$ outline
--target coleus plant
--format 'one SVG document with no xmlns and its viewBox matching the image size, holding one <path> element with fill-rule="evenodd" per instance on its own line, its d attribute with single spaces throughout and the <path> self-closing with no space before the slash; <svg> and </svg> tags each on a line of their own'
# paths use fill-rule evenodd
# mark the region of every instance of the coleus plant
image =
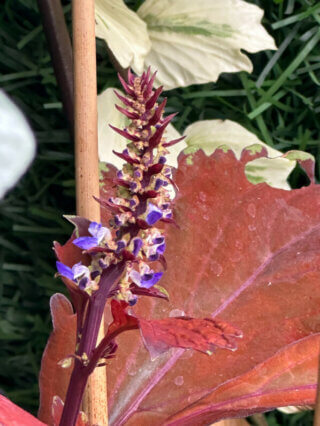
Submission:
<svg viewBox="0 0 320 426">
<path fill-rule="evenodd" d="M 96 367 L 115 357 L 117 350 L 116 337 L 123 332 L 134 329 L 140 329 L 142 337 L 152 356 L 155 357 L 173 347 L 192 348 L 211 355 L 217 347 L 236 350 L 236 337 L 242 337 L 241 331 L 226 322 L 211 318 L 198 319 L 179 315 L 170 318 L 151 320 L 138 317 L 128 310 L 137 303 L 139 296 L 148 296 L 168 300 L 168 292 L 158 285 L 166 266 L 164 254 L 166 248 L 165 233 L 157 224 L 174 223 L 169 187 L 173 185 L 171 167 L 166 165 L 167 148 L 181 140 L 165 141 L 163 134 L 174 115 L 163 116 L 166 100 L 157 102 L 163 88 L 153 90 L 154 75 L 149 70 L 138 78 L 129 71 L 127 83 L 119 76 L 127 97 L 117 94 L 127 108 L 116 106 L 132 123 L 124 129 L 113 128 L 131 142 L 123 152 L 115 154 L 127 162 L 122 170 L 118 171 L 113 181 L 118 187 L 117 194 L 105 200 L 96 200 L 112 214 L 107 227 L 80 217 L 69 218 L 77 230 L 65 247 L 55 243 L 55 250 L 58 258 L 57 269 L 68 289 L 77 315 L 76 349 L 74 354 L 59 362 L 67 368 L 74 360 L 74 365 L 59 425 L 72 425 L 76 423 L 85 386 L 89 376 Z M 97 337 L 107 301 L 111 304 L 112 321 L 105 336 L 97 346 Z"/>
<path fill-rule="evenodd" d="M 167 348 L 171 342 L 165 334 L 150 332 L 150 325 L 167 326 L 172 321 L 182 320 L 187 325 L 186 314 L 201 318 L 219 318 L 240 328 L 244 335 L 236 352 L 217 349 L 212 357 L 184 349 L 170 350 L 151 360 L 135 330 L 117 336 L 118 348 L 110 344 L 103 356 L 115 358 L 107 360 L 110 425 L 180 424 L 203 425 L 228 417 L 242 416 L 271 409 L 278 406 L 312 404 L 315 399 L 319 339 L 320 211 L 320 191 L 313 179 L 312 159 L 301 163 L 311 179 L 311 186 L 286 192 L 263 184 L 254 185 L 247 180 L 244 171 L 246 163 L 267 154 L 263 148 L 255 145 L 244 149 L 239 161 L 231 151 L 218 150 L 208 158 L 201 151 L 188 155 L 181 154 L 173 178 L 179 190 L 174 201 L 174 217 L 178 226 L 157 223 L 160 233 L 166 237 L 166 256 L 167 270 L 162 279 L 171 297 L 166 301 L 166 294 L 158 287 L 145 288 L 140 270 L 137 281 L 116 290 L 113 295 L 113 316 L 107 303 L 106 320 L 111 334 L 120 329 L 139 323 L 144 340 L 154 357 Z M 40 419 L 48 424 L 58 424 L 62 405 L 56 395 L 65 401 L 71 369 L 66 367 L 76 348 L 76 332 L 81 316 L 75 314 L 69 301 L 63 295 L 55 295 L 51 302 L 54 330 L 44 354 L 40 378 L 41 396 Z M 93 295 L 95 284 L 84 268 L 82 277 L 78 275 L 79 269 L 72 267 L 80 261 L 87 267 L 96 252 L 103 253 L 100 238 L 110 220 L 121 214 L 114 202 L 115 195 L 115 181 L 123 177 L 112 167 L 105 173 L 101 192 L 102 226 L 94 225 L 83 219 L 73 219 L 78 231 L 65 246 L 55 245 L 59 261 L 68 267 L 58 266 L 68 277 L 63 278 L 70 291 L 75 310 L 84 313 L 83 304 Z M 94 243 L 100 246 L 86 249 L 86 254 L 73 243 Z M 130 308 L 139 292 L 163 298 L 146 297 Z M 162 269 L 153 267 L 152 281 Z M 152 253 L 161 257 L 162 253 L 155 247 Z M 128 181 L 121 191 L 128 191 Z M 82 363 L 76 354 L 75 363 Z M 117 257 L 118 246 L 112 250 Z M 130 150 L 122 155 L 131 157 Z M 144 319 L 153 317 L 151 324 Z M 128 310 L 135 309 L 134 317 Z M 168 314 L 170 319 L 161 321 Z"/>
<path fill-rule="evenodd" d="M 287 191 L 269 187 L 266 183 L 254 185 L 247 180 L 244 170 L 247 162 L 266 156 L 266 150 L 257 144 L 243 150 L 239 161 L 231 151 L 216 150 L 209 158 L 201 151 L 188 155 L 181 154 L 174 178 L 178 190 L 174 205 L 175 219 L 178 226 L 165 225 L 165 230 L 157 231 L 166 236 L 166 256 L 167 270 L 162 279 L 170 292 L 170 300 L 156 303 L 153 297 L 145 298 L 134 307 L 137 320 L 130 317 L 127 321 L 138 321 L 145 341 L 152 354 L 157 355 L 169 346 L 167 341 L 158 341 L 159 335 L 150 324 L 169 324 L 161 321 L 165 314 L 176 316 L 190 315 L 211 318 L 220 317 L 243 330 L 244 337 L 235 353 L 217 349 L 213 358 L 180 349 L 164 353 L 152 361 L 134 331 L 117 337 L 118 348 L 107 368 L 111 425 L 133 424 L 205 424 L 226 417 L 240 416 L 292 404 L 312 404 L 315 397 L 319 334 L 319 241 L 320 198 L 319 187 L 314 184 L 313 163 L 310 157 L 301 163 L 310 177 L 311 186 L 297 190 Z M 64 369 L 64 375 L 58 362 L 74 351 L 76 319 L 71 306 L 63 296 L 55 296 L 51 303 L 54 325 L 54 332 L 44 355 L 40 380 L 42 390 L 40 418 L 52 424 L 51 406 L 53 395 L 59 395 L 64 401 L 70 370 Z M 136 182 L 128 172 L 138 162 L 129 147 L 119 155 L 132 163 L 128 170 L 117 172 L 111 165 L 105 174 L 101 191 L 102 219 L 104 227 L 111 219 L 119 223 L 129 213 L 128 209 L 119 210 L 119 201 L 115 204 L 115 184 L 122 184 L 124 193 L 134 190 Z M 125 319 L 122 307 L 134 302 L 138 292 L 166 298 L 162 289 L 143 283 L 141 272 L 135 283 L 124 286 L 123 301 L 114 301 Z M 70 240 L 64 247 L 56 245 L 56 251 L 60 261 L 70 267 L 80 261 L 80 250 Z M 77 243 L 87 242 L 89 222 L 77 219 Z M 157 215 L 163 220 L 171 222 L 170 212 L 168 217 L 146 202 L 142 220 L 148 223 L 148 214 Z M 163 261 L 157 244 L 147 256 L 154 255 Z M 130 140 L 136 135 L 130 131 L 119 131 Z M 159 277 L 158 268 L 149 278 L 153 281 Z M 149 325 L 141 318 L 155 318 Z M 125 90 L 133 91 L 133 87 L 124 83 Z M 91 238 L 101 238 L 92 230 Z M 113 318 L 107 309 L 107 321 Z M 149 200 L 155 206 L 156 197 Z M 163 108 L 163 103 L 154 108 Z M 110 206 L 114 214 L 110 217 Z M 160 186 L 162 192 L 167 186 Z"/>
</svg>

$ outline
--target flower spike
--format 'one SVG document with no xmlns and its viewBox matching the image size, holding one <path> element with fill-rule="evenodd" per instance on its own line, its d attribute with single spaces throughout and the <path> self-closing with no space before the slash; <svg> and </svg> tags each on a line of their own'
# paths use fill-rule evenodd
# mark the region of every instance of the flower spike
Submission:
<svg viewBox="0 0 320 426">
<path fill-rule="evenodd" d="M 175 114 L 163 117 L 166 100 L 158 101 L 163 87 L 152 90 L 156 72 L 152 76 L 149 68 L 140 78 L 129 71 L 127 81 L 118 76 L 127 96 L 114 92 L 127 108 L 115 107 L 131 121 L 126 128 L 120 129 L 110 125 L 112 129 L 128 140 L 123 152 L 113 152 L 126 163 L 110 182 L 118 188 L 115 195 L 113 187 L 105 198 L 96 199 L 102 207 L 109 210 L 108 224 L 102 224 L 78 217 L 71 220 L 76 226 L 75 234 L 67 244 L 67 252 L 74 252 L 68 265 L 68 255 L 60 256 L 61 246 L 56 245 L 58 257 L 57 270 L 67 285 L 77 316 L 77 344 L 73 371 L 60 426 L 71 426 L 70 419 L 75 419 L 80 407 L 81 397 L 74 390 L 79 390 L 79 381 L 84 384 L 94 368 L 114 356 L 117 346 L 114 340 L 117 335 L 127 330 L 139 328 L 150 351 L 156 354 L 171 347 L 192 348 L 210 354 L 216 346 L 232 350 L 236 348 L 234 337 L 240 337 L 228 324 L 209 319 L 200 320 L 187 317 L 152 321 L 132 316 L 125 311 L 137 303 L 139 297 L 146 296 L 168 299 L 168 292 L 158 285 L 167 266 L 165 256 L 166 244 L 164 227 L 157 227 L 162 223 L 175 224 L 172 211 L 172 194 L 176 188 L 172 179 L 171 167 L 166 164 L 167 148 L 184 138 L 166 142 L 165 131 Z M 107 333 L 97 346 L 97 337 L 107 299 L 111 299 L 113 321 L 109 326 Z M 76 404 L 69 403 L 76 397 Z"/>
</svg>

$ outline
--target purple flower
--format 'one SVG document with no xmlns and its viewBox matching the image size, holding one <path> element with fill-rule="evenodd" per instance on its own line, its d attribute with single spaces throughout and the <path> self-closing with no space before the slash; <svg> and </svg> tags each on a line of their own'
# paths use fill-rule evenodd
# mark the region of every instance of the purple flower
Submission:
<svg viewBox="0 0 320 426">
<path fill-rule="evenodd" d="M 163 215 L 162 210 L 155 205 L 149 202 L 146 215 L 146 222 L 151 226 L 156 223 L 159 219 L 161 219 Z"/>
<path fill-rule="evenodd" d="M 157 178 L 159 179 L 156 179 L 154 190 L 157 191 L 159 190 L 161 186 L 163 186 L 165 182 L 161 179 Z"/>
<path fill-rule="evenodd" d="M 116 253 L 118 253 L 126 247 L 126 242 L 122 240 L 120 240 L 117 242 L 117 246 Z"/>
<path fill-rule="evenodd" d="M 152 242 L 154 243 L 152 244 L 160 244 L 164 243 L 165 239 L 164 236 L 160 235 L 162 236 L 156 236 L 158 237 L 154 238 Z"/>
<path fill-rule="evenodd" d="M 57 261 L 56 264 L 58 272 L 60 275 L 71 280 L 75 282 L 84 278 L 90 279 L 90 273 L 89 269 L 80 262 L 76 264 L 71 268 L 59 261 Z"/>
<path fill-rule="evenodd" d="M 94 247 L 99 246 L 99 244 L 103 241 L 105 237 L 110 238 L 111 236 L 110 230 L 108 228 L 102 227 L 102 225 L 96 222 L 91 222 L 89 226 L 88 230 L 92 237 L 80 237 L 74 240 L 73 243 L 75 245 L 82 249 L 87 250 Z"/>
<path fill-rule="evenodd" d="M 132 252 L 135 257 L 137 256 L 141 248 L 142 248 L 143 242 L 141 238 L 135 238 L 133 241 L 133 248 Z"/>
<path fill-rule="evenodd" d="M 150 248 L 148 255 L 148 260 L 153 261 L 155 261 L 159 259 L 160 255 L 163 255 L 165 251 L 166 245 L 164 242 L 163 244 L 159 245 L 155 245 Z"/>
<path fill-rule="evenodd" d="M 142 274 L 135 270 L 130 271 L 130 277 L 134 283 L 140 287 L 149 288 L 150 288 L 156 284 L 161 278 L 163 274 L 163 272 L 154 272 L 152 269 L 151 271 L 148 267 L 149 270 Z"/>
<path fill-rule="evenodd" d="M 157 253 L 159 254 L 163 254 L 165 252 L 166 244 L 164 243 L 160 245 L 157 247 Z"/>
</svg>

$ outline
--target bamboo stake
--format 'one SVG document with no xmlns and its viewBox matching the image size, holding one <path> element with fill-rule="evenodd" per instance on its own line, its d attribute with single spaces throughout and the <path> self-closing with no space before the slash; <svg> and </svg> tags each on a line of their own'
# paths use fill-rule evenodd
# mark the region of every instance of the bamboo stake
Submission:
<svg viewBox="0 0 320 426">
<path fill-rule="evenodd" d="M 73 41 L 74 63 L 74 86 L 75 132 L 76 195 L 77 203 L 77 214 L 94 221 L 100 222 L 100 210 L 99 205 L 92 196 L 99 196 L 98 150 L 97 131 L 97 92 L 96 69 L 95 25 L 94 8 L 94 0 L 72 0 Z M 83 409 L 88 417 L 90 425 L 108 426 L 106 367 L 98 367 L 90 377 L 83 400 Z M 100 340 L 105 334 L 102 327 L 99 333 Z"/>
<path fill-rule="evenodd" d="M 238 419 L 228 419 L 222 420 L 218 422 L 211 426 L 249 426 L 249 423 L 244 419 L 240 418 Z"/>
<path fill-rule="evenodd" d="M 314 409 L 315 409 L 314 414 L 313 426 L 320 426 L 320 358 L 319 356 L 318 365 L 318 375 L 317 386 L 316 397 L 316 401 Z"/>
</svg>

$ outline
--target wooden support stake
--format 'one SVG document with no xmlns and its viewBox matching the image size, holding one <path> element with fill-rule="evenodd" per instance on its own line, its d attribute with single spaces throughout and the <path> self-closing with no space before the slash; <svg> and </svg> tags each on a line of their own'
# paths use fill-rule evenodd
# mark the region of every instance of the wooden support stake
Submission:
<svg viewBox="0 0 320 426">
<path fill-rule="evenodd" d="M 320 357 L 319 355 L 318 366 L 318 376 L 316 396 L 316 401 L 314 409 L 315 409 L 314 414 L 313 426 L 320 426 Z"/>
<path fill-rule="evenodd" d="M 222 420 L 214 424 L 211 425 L 213 426 L 250 426 L 248 422 L 244 419 L 242 418 L 238 418 L 240 419 L 228 419 Z"/>
<path fill-rule="evenodd" d="M 100 208 L 98 203 L 92 198 L 99 195 L 98 149 L 97 132 L 97 92 L 96 69 L 95 23 L 94 10 L 94 0 L 72 0 L 73 41 L 74 67 L 74 75 L 75 147 L 76 183 L 77 214 L 94 221 L 100 222 Z M 83 400 L 83 410 L 87 414 L 90 425 L 108 426 L 106 367 L 98 367 L 90 377 Z M 105 334 L 102 328 L 99 334 L 100 339 Z"/>
</svg>

